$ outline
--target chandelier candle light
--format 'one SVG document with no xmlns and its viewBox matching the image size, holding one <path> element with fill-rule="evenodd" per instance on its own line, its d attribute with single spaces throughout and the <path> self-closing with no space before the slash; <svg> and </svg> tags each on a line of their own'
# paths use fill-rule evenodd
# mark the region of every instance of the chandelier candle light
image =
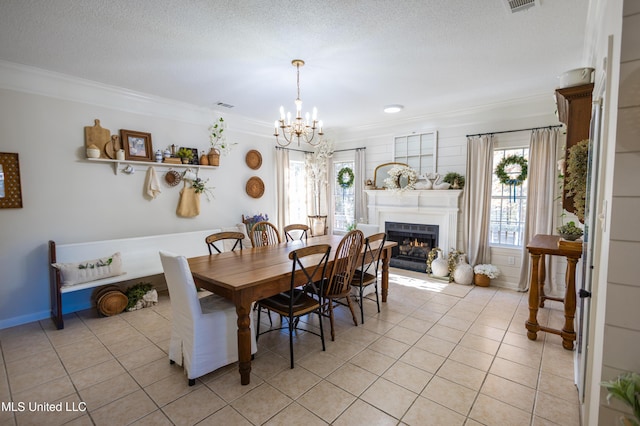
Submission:
<svg viewBox="0 0 640 426">
<path fill-rule="evenodd" d="M 302 60 L 298 59 L 294 59 L 291 64 L 296 67 L 297 77 L 297 97 L 295 101 L 296 109 L 296 116 L 292 123 L 290 111 L 285 114 L 284 106 L 280 106 L 280 119 L 275 121 L 274 125 L 275 129 L 274 135 L 279 146 L 288 146 L 296 137 L 299 147 L 301 138 L 310 145 L 314 146 L 318 144 L 319 140 L 312 144 L 317 128 L 319 137 L 323 135 L 322 127 L 323 123 L 317 120 L 317 109 L 314 107 L 311 115 L 307 112 L 304 119 L 302 116 L 302 101 L 300 98 L 300 67 L 306 63 Z M 285 140 L 281 142 L 280 137 L 279 129 L 282 129 L 282 134 Z"/>
</svg>

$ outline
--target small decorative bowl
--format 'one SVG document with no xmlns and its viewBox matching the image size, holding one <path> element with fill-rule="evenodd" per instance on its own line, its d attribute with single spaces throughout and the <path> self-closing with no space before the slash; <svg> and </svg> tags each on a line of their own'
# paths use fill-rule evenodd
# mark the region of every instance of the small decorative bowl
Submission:
<svg viewBox="0 0 640 426">
<path fill-rule="evenodd" d="M 97 148 L 92 148 L 90 147 L 86 149 L 86 154 L 88 158 L 99 158 L 100 156 L 100 150 Z"/>
</svg>

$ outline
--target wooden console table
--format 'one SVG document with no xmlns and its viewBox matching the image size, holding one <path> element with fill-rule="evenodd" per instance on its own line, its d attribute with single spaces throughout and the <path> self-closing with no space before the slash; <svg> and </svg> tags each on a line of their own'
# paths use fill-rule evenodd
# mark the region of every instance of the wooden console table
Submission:
<svg viewBox="0 0 640 426">
<path fill-rule="evenodd" d="M 574 321 L 576 305 L 575 275 L 577 262 L 582 257 L 582 241 L 563 241 L 559 236 L 538 234 L 531 241 L 527 246 L 532 261 L 531 270 L 531 277 L 529 289 L 529 318 L 525 324 L 529 340 L 536 340 L 538 331 L 544 331 L 560 335 L 563 339 L 562 346 L 568 350 L 573 350 L 573 343 L 576 339 L 576 334 L 574 328 Z M 545 255 L 565 256 L 567 260 L 566 283 L 566 292 L 564 298 L 549 297 L 544 294 L 544 285 L 546 273 Z M 537 315 L 538 309 L 543 307 L 546 299 L 564 302 L 565 324 L 561 331 L 540 325 L 537 321 Z"/>
</svg>

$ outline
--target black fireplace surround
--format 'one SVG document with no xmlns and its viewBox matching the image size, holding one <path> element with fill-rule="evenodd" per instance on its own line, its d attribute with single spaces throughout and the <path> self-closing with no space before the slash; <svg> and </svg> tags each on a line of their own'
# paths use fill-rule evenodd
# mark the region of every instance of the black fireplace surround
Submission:
<svg viewBox="0 0 640 426">
<path fill-rule="evenodd" d="M 398 245 L 392 249 L 392 256 L 390 260 L 390 266 L 413 271 L 426 272 L 426 263 L 428 254 L 431 249 L 438 246 L 439 225 L 418 224 L 394 222 L 385 222 L 385 231 L 387 235 L 387 240 L 397 242 Z"/>
</svg>

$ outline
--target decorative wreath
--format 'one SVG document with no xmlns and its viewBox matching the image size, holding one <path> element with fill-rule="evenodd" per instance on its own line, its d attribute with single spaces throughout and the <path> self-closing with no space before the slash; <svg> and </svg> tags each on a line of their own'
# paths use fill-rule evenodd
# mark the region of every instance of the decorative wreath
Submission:
<svg viewBox="0 0 640 426">
<path fill-rule="evenodd" d="M 384 179 L 384 181 L 387 189 L 397 191 L 413 190 L 417 181 L 417 174 L 415 170 L 409 167 L 405 166 L 395 166 L 388 171 L 389 178 Z M 407 185 L 403 187 L 400 187 L 400 181 L 403 177 L 407 179 Z"/>
<path fill-rule="evenodd" d="M 340 169 L 337 175 L 337 181 L 338 185 L 344 189 L 349 188 L 353 185 L 354 181 L 354 173 L 351 168 L 347 167 L 342 167 L 344 168 Z"/>
<path fill-rule="evenodd" d="M 522 184 L 524 180 L 526 180 L 528 172 L 528 165 L 527 161 L 523 156 L 514 155 L 506 157 L 501 160 L 496 167 L 495 173 L 502 185 L 517 186 Z M 511 178 L 505 169 L 510 165 L 520 165 L 520 173 L 516 178 Z"/>
</svg>

